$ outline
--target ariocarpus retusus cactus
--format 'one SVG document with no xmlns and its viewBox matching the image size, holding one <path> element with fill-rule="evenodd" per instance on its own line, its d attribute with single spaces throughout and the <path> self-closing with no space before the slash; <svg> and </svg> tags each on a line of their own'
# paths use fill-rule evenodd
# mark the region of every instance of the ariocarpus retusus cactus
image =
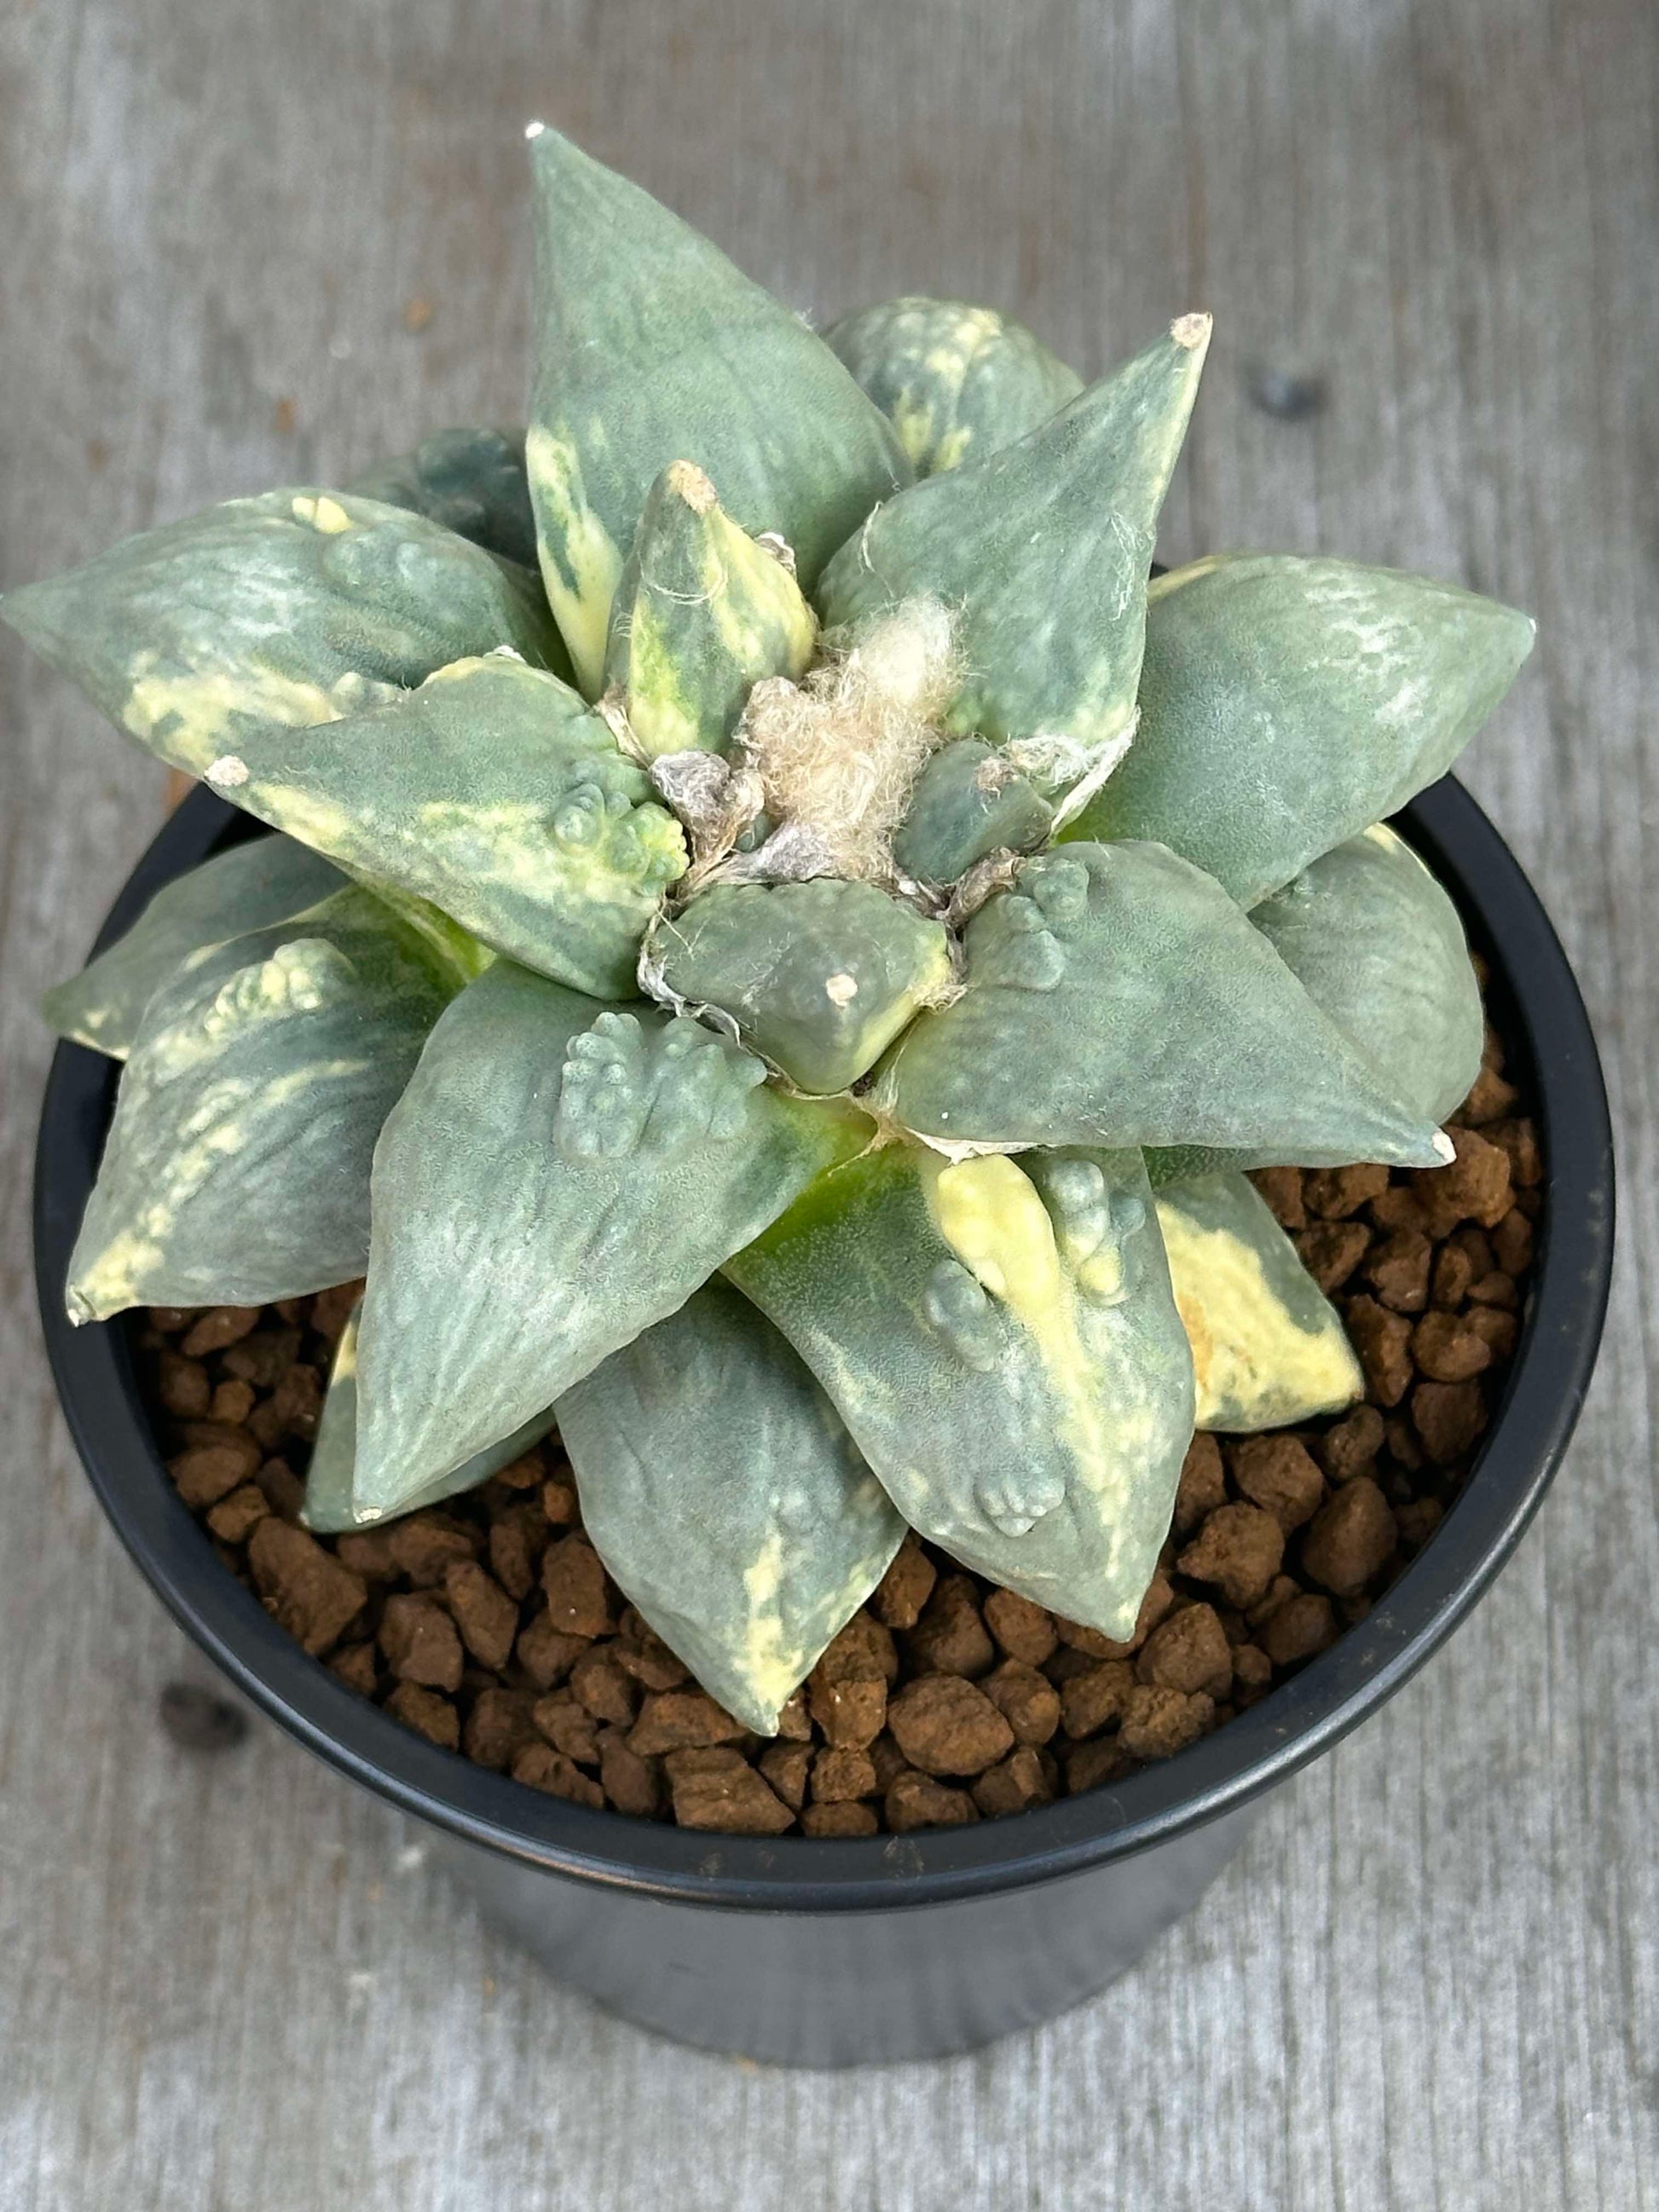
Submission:
<svg viewBox="0 0 1659 2212">
<path fill-rule="evenodd" d="M 381 1520 L 479 1482 L 556 1423 L 596 1547 L 635 1607 L 729 1709 L 763 1732 L 914 1527 L 970 1567 L 1113 1638 L 1131 1632 L 1194 1425 L 1255 1430 L 1343 1406 L 1360 1388 L 1346 1338 L 1243 1170 L 1274 1163 L 1434 1164 L 1481 1055 L 1479 994 L 1450 901 L 1382 819 L 1444 770 L 1512 679 L 1533 634 L 1523 616 L 1449 586 L 1331 558 L 1216 555 L 1148 582 L 1156 523 L 1197 390 L 1210 321 L 1194 313 L 1088 389 L 1024 331 L 981 308 L 907 298 L 815 335 L 672 215 L 550 131 L 533 131 L 539 349 L 528 435 L 453 430 L 343 488 L 286 488 L 168 525 L 9 600 L 8 618 L 136 739 L 280 833 L 236 846 L 167 888 L 127 936 L 48 1003 L 61 1032 L 127 1062 L 70 1278 L 72 1316 L 100 1321 L 136 1304 L 273 1302 L 368 1275 L 327 1399 L 307 1511 L 324 1531 Z"/>
</svg>

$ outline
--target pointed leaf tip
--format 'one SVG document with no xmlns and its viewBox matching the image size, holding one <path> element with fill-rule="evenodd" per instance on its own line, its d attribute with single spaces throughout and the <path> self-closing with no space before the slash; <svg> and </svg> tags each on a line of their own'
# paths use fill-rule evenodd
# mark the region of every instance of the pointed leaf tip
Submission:
<svg viewBox="0 0 1659 2212">
<path fill-rule="evenodd" d="M 362 1340 L 356 1504 L 393 1511 L 579 1382 L 604 1358 L 680 1306 L 726 1256 L 771 1220 L 823 1169 L 860 1148 L 870 1131 L 861 1114 L 793 1099 L 764 1083 L 761 1063 L 699 1024 L 643 1007 L 608 1009 L 501 960 L 452 1002 L 375 1150 L 373 1237 Z"/>
<path fill-rule="evenodd" d="M 878 507 L 828 566 L 818 594 L 826 623 L 841 626 L 877 615 L 908 599 L 928 594 L 955 610 L 963 674 L 943 718 L 951 732 L 996 742 L 1046 800 L 1063 798 L 1112 764 L 1133 727 L 1146 618 L 1146 585 L 1158 519 L 1193 409 L 1203 350 L 1164 337 L 1086 391 L 1023 439 L 986 459 L 931 477 Z"/>
<path fill-rule="evenodd" d="M 1316 859 L 1396 810 L 1447 769 L 1510 687 L 1534 640 L 1531 619 L 1493 600 L 1427 579 L 1330 557 L 1242 554 L 1210 556 L 1157 579 L 1149 592 L 1137 738 L 1120 767 L 1062 835 L 1065 838 L 1156 840 L 1202 867 L 1248 908 L 1279 890 Z"/>
<path fill-rule="evenodd" d="M 592 696 L 599 687 L 611 601 L 651 484 L 671 462 L 685 458 L 707 472 L 732 520 L 754 537 L 775 532 L 794 550 L 805 589 L 871 507 L 910 480 L 911 469 L 893 429 L 821 338 L 671 211 L 549 128 L 532 142 L 538 226 L 536 300 L 540 343 L 527 450 L 546 589 L 584 688 Z"/>
<path fill-rule="evenodd" d="M 498 1439 L 428 1488 L 408 1498 L 391 1514 L 372 1505 L 359 1508 L 353 1498 L 357 1423 L 357 1346 L 362 1305 L 361 1296 L 354 1304 L 337 1346 L 307 1473 L 302 1516 L 304 1524 L 318 1534 L 342 1533 L 423 1508 L 476 1487 L 526 1452 L 554 1427 L 554 1410 L 545 1407 L 520 1427 Z"/>
<path fill-rule="evenodd" d="M 668 489 L 696 514 L 705 515 L 716 505 L 718 497 L 715 488 L 708 475 L 694 463 L 688 460 L 678 460 L 670 464 L 665 474 Z"/>
<path fill-rule="evenodd" d="M 775 1735 L 780 1709 L 884 1572 L 904 1535 L 904 1523 L 854 1446 L 829 1400 L 781 1334 L 733 1289 L 714 1281 L 564 1395 L 556 1408 L 560 1435 L 575 1474 L 585 1528 L 618 1587 L 720 1705 L 760 1734 Z"/>
</svg>

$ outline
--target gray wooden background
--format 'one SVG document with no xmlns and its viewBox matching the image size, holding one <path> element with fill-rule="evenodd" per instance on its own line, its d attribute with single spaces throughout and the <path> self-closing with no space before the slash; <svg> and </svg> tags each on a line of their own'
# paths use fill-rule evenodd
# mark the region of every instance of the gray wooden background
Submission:
<svg viewBox="0 0 1659 2212">
<path fill-rule="evenodd" d="M 404 1824 L 264 1726 L 216 1759 L 176 1750 L 157 1725 L 160 1686 L 204 1673 L 100 1525 L 55 1410 L 36 1336 L 26 1236 L 29 1152 L 47 1044 L 31 1004 L 82 951 L 110 893 L 161 817 L 161 776 L 6 640 L 0 659 L 0 2209 L 328 2212 L 337 2207 L 921 2212 L 969 2208 L 1633 2212 L 1659 2203 L 1659 1668 L 1655 1660 L 1656 1074 L 1659 1073 L 1659 15 L 1633 0 L 5 0 L 0 6 L 0 582 L 21 581 L 222 495 L 336 475 L 447 421 L 513 418 L 523 393 L 528 256 L 521 124 L 544 113 L 671 200 L 800 308 L 825 314 L 903 288 L 947 291 L 1011 307 L 1090 374 L 1192 307 L 1218 317 L 1205 396 L 1165 521 L 1169 557 L 1239 544 L 1339 550 L 1467 580 L 1536 611 L 1541 648 L 1467 772 L 1548 898 L 1598 1019 L 1622 1139 L 1623 1241 L 1611 1332 L 1580 1437 L 1540 1523 L 1473 1623 L 1386 1714 L 1294 1785 L 1202 1908 L 1115 1990 L 1058 2025 L 961 2062 L 824 2077 L 691 2056 L 602 2016 L 483 1935 Z M 1290 423 L 1251 404 L 1248 364 L 1325 376 L 1325 411 Z"/>
</svg>

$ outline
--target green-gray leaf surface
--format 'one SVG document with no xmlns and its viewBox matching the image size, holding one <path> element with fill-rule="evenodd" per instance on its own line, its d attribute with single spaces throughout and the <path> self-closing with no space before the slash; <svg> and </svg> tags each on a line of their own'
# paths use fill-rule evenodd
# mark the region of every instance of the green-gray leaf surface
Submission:
<svg viewBox="0 0 1659 2212">
<path fill-rule="evenodd" d="M 367 891 L 351 888 L 289 922 L 195 954 L 149 1004 L 121 1079 L 110 1135 L 70 1262 L 66 1306 L 73 1322 L 104 1319 L 134 1304 L 260 1304 L 339 1284 L 363 1273 L 369 1252 L 369 1172 L 375 1139 L 452 988 L 421 941 Z"/>
<path fill-rule="evenodd" d="M 1480 993 L 1456 908 L 1420 860 L 1388 825 L 1376 824 L 1310 865 L 1292 882 L 1252 909 L 1249 916 L 1314 1000 L 1396 1095 L 1427 1119 L 1441 1121 L 1465 1099 L 1479 1070 L 1485 1028 Z M 1297 1163 L 1283 1146 L 1268 1144 L 1226 1151 L 1190 1146 L 1146 1153 L 1153 1188 L 1220 1171 Z"/>
<path fill-rule="evenodd" d="M 1480 991 L 1457 908 L 1420 858 L 1387 825 L 1379 823 L 1312 863 L 1288 884 L 1251 910 L 1251 918 L 1316 1004 L 1373 1064 L 1393 1091 L 1431 1120 L 1441 1121 L 1462 1103 L 1480 1072 L 1485 1024 Z"/>
<path fill-rule="evenodd" d="M 556 1409 L 561 1437 L 575 1473 L 585 1528 L 615 1580 L 642 1615 L 722 1706 L 763 1736 L 775 1735 L 779 1710 L 884 1572 L 904 1535 L 904 1523 L 860 1455 L 828 1398 L 783 1338 L 753 1306 L 726 1285 L 712 1282 L 563 1395 Z"/>
<path fill-rule="evenodd" d="M 1245 915 L 1209 877 L 1159 845 L 1068 845 L 1023 863 L 1014 890 L 992 897 L 966 931 L 967 989 L 953 1005 L 919 1017 L 878 1072 L 877 1097 L 908 1128 L 949 1144 L 1270 1146 L 1276 1158 L 1316 1166 L 1368 1159 L 1423 1166 L 1443 1164 L 1449 1149 L 1429 1121 L 1398 1098 L 1317 1006 Z"/>
<path fill-rule="evenodd" d="M 1363 1395 L 1364 1376 L 1339 1315 L 1319 1290 L 1266 1202 L 1242 1173 L 1218 1173 L 1160 1189 L 1155 1200 L 1176 1304 L 1192 1348 L 1197 1389 L 1196 1422 L 1203 1429 L 1241 1433 L 1284 1426 L 1340 1409 Z"/>
<path fill-rule="evenodd" d="M 1194 1414 L 1192 1359 L 1173 1298 L 1143 1169 L 1135 1153 L 1058 1152 L 1018 1164 L 1000 1156 L 949 1166 L 921 1147 L 894 1144 L 824 1176 L 761 1237 L 726 1263 L 726 1273 L 783 1331 L 817 1376 L 904 1519 L 969 1567 L 1115 1638 L 1128 1636 L 1164 1536 Z"/>
<path fill-rule="evenodd" d="M 128 931 L 80 973 L 44 994 L 41 1011 L 56 1033 L 118 1059 L 125 1059 L 149 1000 L 188 956 L 206 947 L 291 918 L 345 885 L 341 872 L 325 859 L 283 836 L 259 836 L 209 860 L 163 885 Z"/>
<path fill-rule="evenodd" d="M 538 562 L 535 523 L 526 470 L 524 430 L 469 426 L 447 428 L 428 434 L 410 452 L 386 460 L 345 483 L 346 491 L 421 514 L 486 550 L 534 571 Z"/>
<path fill-rule="evenodd" d="M 894 426 L 919 478 L 984 458 L 1026 435 L 1079 394 L 1083 380 L 1023 325 L 990 309 L 957 301 L 906 295 L 846 317 L 824 332 L 824 340 Z"/>
<path fill-rule="evenodd" d="M 763 1064 L 690 1018 L 667 1018 L 653 1008 L 610 1009 L 500 960 L 446 1010 L 375 1152 L 373 1239 L 360 1347 L 357 1509 L 388 1513 L 576 1383 L 605 1358 L 678 1307 L 730 1253 L 775 1218 L 821 1170 L 860 1149 L 870 1127 L 858 1113 L 788 1098 L 764 1084 Z"/>
<path fill-rule="evenodd" d="M 923 884 L 939 887 L 955 883 L 974 862 L 999 849 L 1032 850 L 1047 842 L 1053 826 L 1054 811 L 1030 780 L 985 739 L 964 738 L 945 745 L 928 759 L 913 788 L 904 821 L 893 840 L 894 862 L 903 873 Z"/>
<path fill-rule="evenodd" d="M 356 1437 L 356 1365 L 362 1300 L 354 1306 L 338 1340 L 307 1476 L 303 1516 L 307 1526 L 320 1534 L 339 1533 L 367 1525 L 353 1504 L 353 1482 Z M 410 1512 L 479 1486 L 540 1441 L 555 1425 L 550 1407 L 408 1501 L 401 1510 Z"/>
<path fill-rule="evenodd" d="M 1208 318 L 1192 316 L 1024 439 L 983 460 L 924 481 L 878 508 L 829 563 L 818 598 L 826 624 L 845 625 L 882 613 L 909 598 L 928 595 L 952 609 L 963 674 L 944 718 L 951 731 L 994 739 L 1047 795 L 1060 794 L 1109 768 L 1133 731 L 1155 526 L 1193 405 L 1208 337 Z"/>
<path fill-rule="evenodd" d="M 447 665 L 392 703 L 316 729 L 269 731 L 228 797 L 374 884 L 383 882 L 430 902 L 489 945 L 574 988 L 599 995 L 632 995 L 639 943 L 668 885 L 686 865 L 680 825 L 653 798 L 644 770 L 623 757 L 606 723 L 555 676 L 502 653 Z"/>
<path fill-rule="evenodd" d="M 611 599 L 652 483 L 672 460 L 689 459 L 708 473 L 727 513 L 750 534 L 780 533 L 794 551 L 803 589 L 811 592 L 823 563 L 878 501 L 909 480 L 909 466 L 891 427 L 827 347 L 796 316 L 744 276 L 715 247 L 633 184 L 593 161 L 555 131 L 540 129 L 532 140 L 537 221 L 536 312 L 539 348 L 526 454 L 547 592 L 585 690 L 599 691 Z"/>
<path fill-rule="evenodd" d="M 805 1091 L 823 1096 L 844 1090 L 869 1068 L 920 1007 L 950 992 L 954 974 L 945 929 L 866 883 L 825 878 L 800 883 L 712 885 L 677 917 L 657 927 L 648 956 L 667 994 L 684 1003 L 719 1007 L 734 1019 L 744 1040 Z"/>
<path fill-rule="evenodd" d="M 1418 577 L 1323 556 L 1213 556 L 1154 580 L 1149 596 L 1137 736 L 1125 759 L 1065 836 L 1160 841 L 1213 876 L 1249 908 L 1294 878 L 1310 861 L 1398 808 L 1445 771 L 1508 689 L 1533 642 L 1531 619 L 1492 600 Z"/>
<path fill-rule="evenodd" d="M 345 493 L 290 488 L 222 504 L 118 544 L 79 569 L 6 595 L 0 612 L 37 651 L 81 684 L 106 714 L 162 760 L 196 776 L 225 763 L 217 787 L 234 799 L 238 763 L 254 762 L 262 731 L 314 726 L 389 701 L 450 661 L 507 644 L 537 664 L 558 649 L 533 578 L 418 514 Z"/>
</svg>

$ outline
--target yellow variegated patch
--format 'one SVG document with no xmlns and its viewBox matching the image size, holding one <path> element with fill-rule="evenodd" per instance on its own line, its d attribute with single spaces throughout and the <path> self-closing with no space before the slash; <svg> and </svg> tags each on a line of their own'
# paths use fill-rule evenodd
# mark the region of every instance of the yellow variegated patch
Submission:
<svg viewBox="0 0 1659 2212">
<path fill-rule="evenodd" d="M 324 535 L 337 535 L 356 527 L 353 519 L 337 500 L 325 494 L 296 495 L 292 502 L 292 509 L 296 520 L 308 523 Z"/>
<path fill-rule="evenodd" d="M 453 981 L 443 977 L 420 944 L 367 891 L 340 892 L 292 921 L 207 949 L 191 957 L 149 1006 L 123 1075 L 109 1139 L 70 1266 L 67 1304 L 72 1321 L 102 1319 L 136 1304 L 259 1304 L 322 1288 L 362 1273 L 368 1254 L 369 1164 L 379 1128 L 405 1084 Z"/>
<path fill-rule="evenodd" d="M 78 975 L 46 994 L 41 1009 L 57 1032 L 120 1060 L 125 1058 L 149 1001 L 188 957 L 211 945 L 290 918 L 343 887 L 343 878 L 326 860 L 284 837 L 258 837 L 211 859 L 164 886 L 127 933 Z"/>
<path fill-rule="evenodd" d="M 931 1204 L 942 1236 L 984 1289 L 1029 1335 L 1053 1397 L 1056 1421 L 1075 1462 L 1076 1476 L 1103 1496 L 1122 1486 L 1127 1474 L 1123 1448 L 1138 1439 L 1124 1437 L 1103 1393 L 1098 1364 L 1085 1349 L 1079 1332 L 1076 1285 L 1063 1270 L 1052 1220 L 1033 1183 L 1014 1160 L 1005 1156 L 988 1156 L 932 1170 Z M 1117 1564 L 1109 1552 L 1107 1572 Z M 1108 1540 L 1115 1549 L 1115 1530 Z"/>
<path fill-rule="evenodd" d="M 607 697 L 624 711 L 633 744 L 648 758 L 694 749 L 722 750 L 732 735 L 754 684 L 767 678 L 799 678 L 810 664 L 817 635 L 817 623 L 786 562 L 752 538 L 724 512 L 710 478 L 688 461 L 676 460 L 654 482 L 616 592 L 603 670 Z"/>
<path fill-rule="evenodd" d="M 313 726 L 398 697 L 400 687 L 348 673 L 329 685 L 298 681 L 249 659 L 234 672 L 211 667 L 187 672 L 158 666 L 160 655 L 148 650 L 137 655 L 121 720 L 129 732 L 176 766 L 210 780 L 230 796 L 243 763 L 227 748 L 249 720 L 293 727 Z M 221 758 L 232 764 L 217 777 L 211 769 Z"/>
<path fill-rule="evenodd" d="M 1081 391 L 1081 380 L 1025 329 L 988 307 L 917 295 L 897 298 L 847 318 L 826 332 L 826 340 L 892 423 L 918 477 L 941 474 L 968 461 L 979 462 L 1035 429 Z"/>
<path fill-rule="evenodd" d="M 602 687 L 605 644 L 612 603 L 623 567 L 623 556 L 584 495 L 581 463 L 574 442 L 562 429 L 533 423 L 526 434 L 526 463 L 532 490 L 542 523 L 539 536 L 543 580 L 550 604 L 571 658 L 580 687 L 587 698 L 597 698 Z"/>
<path fill-rule="evenodd" d="M 765 1533 L 758 1555 L 743 1572 L 742 1585 L 750 1612 L 742 1633 L 742 1668 L 759 1705 L 774 1717 L 813 1662 L 799 1642 L 787 1639 L 778 1604 L 783 1581 L 784 1548 L 781 1534 L 775 1527 Z"/>
<path fill-rule="evenodd" d="M 1197 1386 L 1197 1425 L 1201 1428 L 1242 1433 L 1285 1425 L 1343 1408 L 1363 1395 L 1363 1372 L 1336 1311 L 1321 1295 L 1267 1207 L 1242 1175 L 1224 1175 L 1164 1190 L 1155 1201 L 1176 1304 L 1191 1346 Z"/>
<path fill-rule="evenodd" d="M 726 1274 L 775 1321 L 822 1381 L 877 1476 L 908 1522 L 971 1568 L 1113 1637 L 1127 1634 L 1165 1531 L 1179 1467 L 1191 1433 L 1192 1366 L 1152 1218 L 1150 1196 L 1137 1154 L 1073 1153 L 1021 1163 L 990 1158 L 948 1165 L 918 1147 L 893 1144 L 822 1178 L 774 1227 L 726 1263 Z"/>
</svg>

